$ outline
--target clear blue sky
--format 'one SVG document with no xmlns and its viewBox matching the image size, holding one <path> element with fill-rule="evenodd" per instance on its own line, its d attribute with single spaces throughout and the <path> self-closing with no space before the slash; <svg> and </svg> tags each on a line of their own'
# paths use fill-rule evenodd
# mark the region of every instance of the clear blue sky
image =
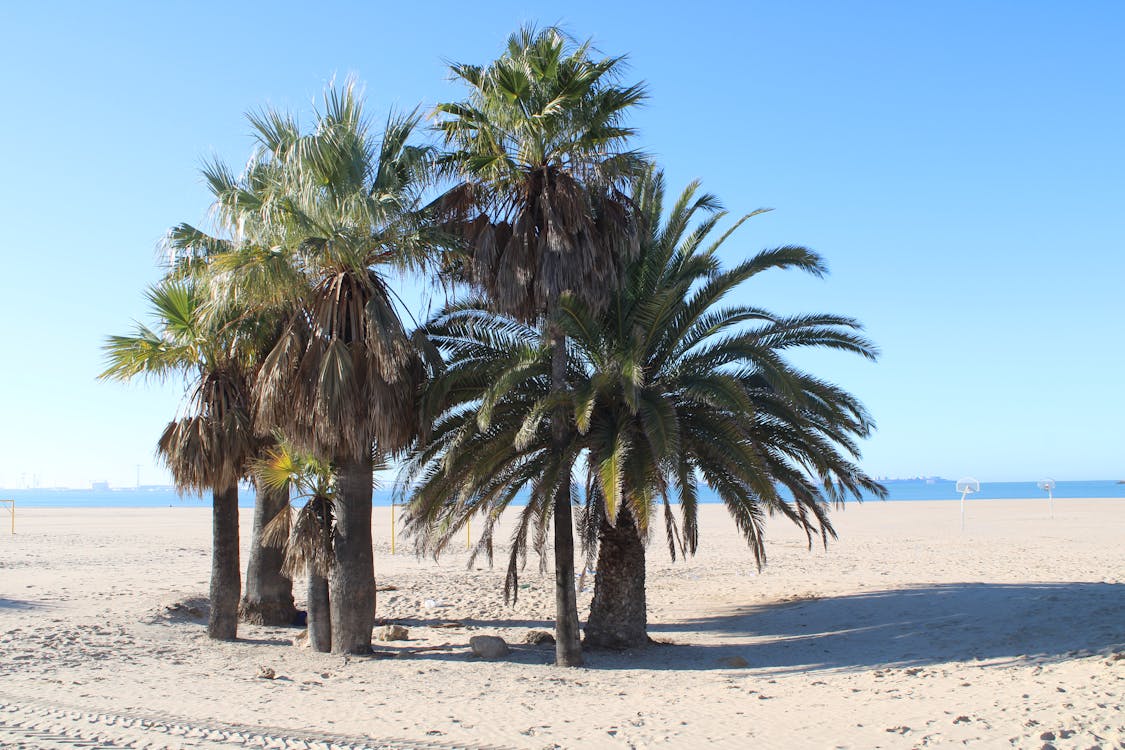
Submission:
<svg viewBox="0 0 1125 750">
<path fill-rule="evenodd" d="M 487 62 L 519 23 L 560 23 L 610 54 L 628 53 L 634 75 L 648 82 L 652 102 L 635 116 L 642 146 L 660 159 L 675 190 L 697 176 L 734 211 L 774 206 L 730 242 L 730 262 L 768 245 L 804 243 L 825 255 L 833 272 L 826 281 L 768 275 L 743 291 L 747 298 L 778 310 L 842 312 L 862 319 L 884 355 L 875 366 L 843 356 L 802 357 L 801 363 L 857 392 L 878 419 L 879 433 L 865 445 L 864 467 L 876 475 L 973 474 L 983 480 L 1125 478 L 1125 349 L 1121 332 L 1125 314 L 1125 5 L 1116 2 L 778 3 L 686 3 L 641 9 L 613 3 L 220 3 L 7 3 L 0 11 L 0 165 L 0 336 L 0 487 L 37 474 L 42 485 L 87 486 L 92 479 L 131 486 L 140 463 L 142 483 L 167 481 L 153 459 L 154 440 L 181 400 L 179 388 L 98 383 L 102 341 L 144 313 L 143 288 L 157 278 L 156 246 L 169 225 L 204 220 L 208 202 L 197 168 L 211 154 L 241 166 L 252 146 L 242 112 L 268 103 L 305 112 L 331 78 L 355 73 L 365 84 L 371 114 L 461 96 L 446 79 L 443 60 Z"/>
</svg>

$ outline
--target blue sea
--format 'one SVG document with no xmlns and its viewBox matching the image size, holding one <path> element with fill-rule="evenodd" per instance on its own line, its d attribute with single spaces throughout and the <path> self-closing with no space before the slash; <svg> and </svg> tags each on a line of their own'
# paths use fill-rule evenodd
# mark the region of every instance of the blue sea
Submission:
<svg viewBox="0 0 1125 750">
<path fill-rule="evenodd" d="M 102 490 L 61 489 L 0 489 L 0 500 L 13 499 L 18 508 L 188 507 L 206 507 L 210 499 L 195 495 L 181 495 L 171 488 L 130 488 Z M 954 480 L 928 479 L 924 480 L 889 480 L 884 482 L 890 493 L 888 499 L 894 501 L 959 500 Z M 1115 480 L 1084 480 L 1080 481 L 1058 481 L 1053 493 L 1055 498 L 1125 498 L 1125 485 Z M 1046 493 L 1039 489 L 1035 481 L 1021 482 L 981 482 L 979 493 L 972 496 L 972 500 L 1046 498 Z M 376 490 L 373 499 L 374 506 L 387 506 L 391 505 L 392 493 L 388 490 Z M 240 507 L 253 507 L 255 497 L 251 487 L 240 491 Z M 720 502 L 714 493 L 704 487 L 700 497 L 703 502 Z"/>
</svg>

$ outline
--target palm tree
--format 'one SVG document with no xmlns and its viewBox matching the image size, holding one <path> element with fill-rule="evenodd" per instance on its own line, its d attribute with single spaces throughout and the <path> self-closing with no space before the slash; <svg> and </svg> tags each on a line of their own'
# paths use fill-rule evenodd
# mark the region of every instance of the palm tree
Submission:
<svg viewBox="0 0 1125 750">
<path fill-rule="evenodd" d="M 522 29 L 510 38 L 505 52 L 487 67 L 454 63 L 451 74 L 470 89 L 467 100 L 437 105 L 438 125 L 448 151 L 439 161 L 442 171 L 458 182 L 433 205 L 450 230 L 462 239 L 461 250 L 449 264 L 456 276 L 484 292 L 492 309 L 519 321 L 536 325 L 552 346 L 551 384 L 557 392 L 565 388 L 566 347 L 563 332 L 554 322 L 560 297 L 569 292 L 596 309 L 605 304 L 616 285 L 620 266 L 637 238 L 623 184 L 640 169 L 641 158 L 625 146 L 634 132 L 622 123 L 627 111 L 646 97 L 642 85 L 620 86 L 623 58 L 593 58 L 589 44 L 574 45 L 559 29 Z M 582 664 L 573 580 L 573 543 L 570 467 L 560 466 L 552 482 L 538 482 L 536 489 L 553 497 L 557 664 L 566 666 Z M 551 416 L 554 450 L 563 455 L 573 427 L 561 409 Z"/>
<path fill-rule="evenodd" d="M 284 442 L 280 442 L 254 463 L 254 474 L 261 484 L 286 498 L 286 507 L 265 528 L 264 541 L 266 545 L 281 552 L 284 560 L 282 569 L 291 578 L 303 573 L 307 580 L 307 625 L 310 646 L 316 651 L 331 652 L 331 626 L 329 576 L 334 556 L 333 543 L 335 520 L 333 509 L 336 498 L 335 472 L 331 466 L 312 457 L 295 454 Z M 289 495 L 305 501 L 302 507 L 290 510 Z"/>
<path fill-rule="evenodd" d="M 782 356 L 790 347 L 830 347 L 874 358 L 874 348 L 858 334 L 856 321 L 833 315 L 777 316 L 749 305 L 718 306 L 722 298 L 755 275 L 774 268 L 795 268 L 819 275 L 825 270 L 818 256 L 798 246 L 765 251 L 725 272 L 719 265 L 716 253 L 733 228 L 708 245 L 704 244 L 721 217 L 716 199 L 689 186 L 660 227 L 664 191 L 658 177 L 640 182 L 636 201 L 649 226 L 637 257 L 625 267 L 619 292 L 600 314 L 568 294 L 562 298 L 560 323 L 568 337 L 567 396 L 551 390 L 551 347 L 523 323 L 491 314 L 479 299 L 452 306 L 427 325 L 428 335 L 448 354 L 449 366 L 432 379 L 423 402 L 425 412 L 439 414 L 430 437 L 404 466 L 406 480 L 416 485 L 407 521 L 430 553 L 439 552 L 473 513 L 486 519 L 477 551 L 491 552 L 493 523 L 526 486 L 532 488 L 530 503 L 521 511 L 512 544 L 505 595 L 511 594 L 530 528 L 541 528 L 547 509 L 534 490 L 537 477 L 584 455 L 586 507 L 580 523 L 589 552 L 598 551 L 597 580 L 585 637 L 589 646 L 634 647 L 648 642 L 644 578 L 645 547 L 658 503 L 662 504 L 670 554 L 694 554 L 698 543 L 697 509 L 700 479 L 716 492 L 733 515 L 759 565 L 764 561 L 763 514 L 780 513 L 823 541 L 834 535 L 825 503 L 883 489 L 847 459 L 857 454 L 856 439 L 868 434 L 873 424 L 860 403 L 844 391 L 792 367 Z M 565 451 L 558 453 L 544 419 L 562 403 L 576 424 Z M 668 498 L 674 493 L 681 507 L 678 524 Z"/>
<path fill-rule="evenodd" d="M 281 626 L 292 624 L 296 614 L 292 591 L 292 580 L 282 573 L 283 554 L 281 549 L 263 544 L 264 532 L 269 523 L 283 510 L 288 508 L 288 496 L 263 486 L 256 478 L 255 504 L 244 591 L 239 607 L 240 619 L 251 624 Z M 232 236 L 245 236 L 244 223 L 255 219 L 251 207 L 260 207 L 268 203 L 277 181 L 271 164 L 251 161 L 241 184 L 223 164 L 214 161 L 202 169 L 205 182 L 220 209 L 217 214 L 219 228 Z M 234 251 L 233 241 L 211 235 L 189 224 L 183 223 L 171 228 L 166 241 L 171 278 L 193 278 L 197 286 L 212 294 L 225 290 L 224 286 L 211 283 L 218 274 L 214 261 Z M 207 308 L 219 307 L 229 318 L 248 313 L 244 306 L 240 310 L 231 299 L 216 300 L 208 299 Z M 275 335 L 280 332 L 278 311 L 287 309 L 278 299 L 272 318 L 253 312 L 264 331 L 268 325 Z M 262 451 L 276 447 L 272 438 L 263 435 Z M 240 247 L 240 252 L 255 252 L 260 256 L 269 249 Z M 270 268 L 275 274 L 281 264 L 274 262 Z"/>
<path fill-rule="evenodd" d="M 404 522 L 423 554 L 437 556 L 475 514 L 484 520 L 469 565 L 482 553 L 493 560 L 495 526 L 505 510 L 522 502 L 512 536 L 504 590 L 505 602 L 517 600 L 519 578 L 529 547 L 538 552 L 542 566 L 555 505 L 555 489 L 563 473 L 569 473 L 578 456 L 577 431 L 567 431 L 568 442 L 560 451 L 549 419 L 558 404 L 570 398 L 552 387 L 552 344 L 533 326 L 493 313 L 487 299 L 474 298 L 450 305 L 425 325 L 426 338 L 444 354 L 447 365 L 435 371 L 424 387 L 420 410 L 430 429 L 401 466 L 399 487 L 411 493 Z"/>
<path fill-rule="evenodd" d="M 817 254 L 792 245 L 762 252 L 725 271 L 716 257 L 725 239 L 754 213 L 743 217 L 714 241 L 707 239 L 723 215 L 712 195 L 699 195 L 695 183 L 683 191 L 662 227 L 663 180 L 658 174 L 639 183 L 635 198 L 649 228 L 614 300 L 603 313 L 596 313 L 574 298 L 563 299 L 563 323 L 582 374 L 575 386 L 575 410 L 587 467 L 584 533 L 587 550 L 598 549 L 596 586 L 585 633 L 587 645 L 625 648 L 647 643 L 644 573 L 645 543 L 661 503 L 669 552 L 693 555 L 698 542 L 697 507 L 701 478 L 726 505 L 760 566 L 764 561 L 763 514 L 781 514 L 824 543 L 835 534 L 828 516 L 828 504 L 869 492 L 882 497 L 886 491 L 852 461 L 859 456 L 857 440 L 870 434 L 874 424 L 860 402 L 840 388 L 793 367 L 783 355 L 793 348 L 829 348 L 876 359 L 875 347 L 858 333 L 861 326 L 851 318 L 822 314 L 779 316 L 748 304 L 721 305 L 723 299 L 766 270 L 792 268 L 820 276 L 826 269 Z M 682 519 L 677 525 L 668 496 L 677 495 Z"/>
<path fill-rule="evenodd" d="M 258 427 L 281 432 L 295 449 L 331 464 L 337 472 L 332 567 L 330 571 L 332 651 L 362 653 L 370 651 L 375 591 L 371 532 L 372 456 L 402 451 L 418 431 L 414 400 L 422 364 L 399 318 L 385 272 L 421 263 L 431 245 L 415 209 L 428 166 L 429 150 L 408 144 L 419 119 L 416 114 L 389 117 L 380 140 L 371 132 L 352 84 L 341 90 L 328 91 L 312 132 L 302 135 L 293 118 L 271 111 L 250 117 L 260 145 L 247 180 L 263 180 L 260 186 L 228 176 L 216 211 L 241 228 L 230 251 L 214 257 L 220 298 L 288 310 L 280 336 L 264 362 L 254 390 Z"/>
<path fill-rule="evenodd" d="M 148 297 L 158 324 L 158 331 L 139 324 L 131 336 L 111 336 L 105 346 L 107 365 L 100 378 L 126 380 L 139 376 L 163 379 L 179 374 L 188 378 L 190 388 L 185 414 L 168 425 L 159 439 L 157 452 L 168 467 L 180 491 L 212 492 L 213 538 L 208 633 L 211 638 L 229 640 L 236 638 L 240 589 L 238 526 L 238 480 L 246 474 L 247 462 L 260 445 L 251 425 L 249 381 L 255 345 L 253 325 L 205 318 L 203 314 L 203 296 L 189 280 L 165 282 L 149 291 Z"/>
</svg>

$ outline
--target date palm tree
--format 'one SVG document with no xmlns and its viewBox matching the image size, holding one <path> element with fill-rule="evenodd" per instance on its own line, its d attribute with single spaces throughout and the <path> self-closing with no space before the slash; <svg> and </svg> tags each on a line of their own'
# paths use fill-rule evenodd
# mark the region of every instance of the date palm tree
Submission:
<svg viewBox="0 0 1125 750">
<path fill-rule="evenodd" d="M 622 187 L 640 168 L 642 159 L 626 146 L 634 131 L 623 123 L 626 113 L 645 98 L 643 85 L 621 85 L 622 57 L 596 58 L 588 43 L 576 45 L 557 29 L 523 29 L 510 37 L 505 52 L 487 66 L 452 64 L 452 76 L 469 88 L 466 100 L 437 105 L 437 126 L 448 150 L 438 162 L 444 174 L 458 182 L 433 205 L 448 228 L 463 241 L 449 265 L 456 276 L 483 292 L 492 310 L 538 328 L 550 345 L 553 359 L 550 381 L 557 392 L 565 388 L 566 345 L 563 331 L 553 323 L 562 294 L 573 294 L 595 309 L 605 305 L 618 281 L 619 268 L 637 239 L 630 208 Z M 582 664 L 573 580 L 573 540 L 570 466 L 557 466 L 551 482 L 538 481 L 535 488 L 553 499 L 557 663 L 564 666 Z M 550 417 L 555 453 L 565 455 L 573 426 L 561 409 Z"/>
<path fill-rule="evenodd" d="M 765 560 L 762 523 L 765 513 L 779 513 L 826 542 L 833 534 L 827 503 L 883 489 L 849 459 L 858 454 L 857 440 L 871 431 L 873 422 L 856 398 L 792 366 L 782 355 L 793 347 L 827 347 L 874 358 L 875 348 L 860 335 L 856 321 L 835 315 L 778 316 L 749 305 L 720 306 L 722 298 L 767 269 L 793 268 L 819 275 L 825 271 L 821 258 L 801 247 L 766 250 L 726 271 L 718 263 L 717 251 L 735 227 L 705 245 L 721 216 L 716 199 L 688 187 L 661 226 L 663 187 L 658 176 L 639 184 L 636 203 L 648 221 L 639 255 L 624 268 L 620 290 L 600 313 L 569 294 L 560 299 L 560 324 L 568 339 L 567 394 L 551 390 L 550 344 L 523 323 L 489 314 L 479 299 L 451 306 L 426 327 L 433 341 L 448 354 L 449 366 L 431 380 L 424 402 L 426 412 L 439 414 L 429 439 L 404 467 L 406 480 L 415 486 L 408 522 L 428 552 L 438 553 L 474 513 L 485 517 L 478 550 L 490 554 L 494 521 L 538 476 L 582 455 L 586 469 L 584 514 L 579 523 L 589 553 L 598 552 L 597 579 L 585 636 L 588 645 L 628 648 L 648 642 L 644 581 L 645 546 L 661 504 L 670 554 L 694 554 L 698 543 L 697 505 L 701 480 L 727 505 L 759 565 Z M 541 528 L 547 509 L 535 492 L 520 513 L 509 557 L 506 595 L 511 593 L 531 528 Z M 557 451 L 545 418 L 563 404 L 576 426 L 562 455 Z M 680 521 L 672 511 L 670 497 L 679 501 Z"/>
<path fill-rule="evenodd" d="M 181 491 L 212 492 L 213 534 L 208 633 L 211 638 L 226 640 L 236 639 L 240 590 L 238 523 L 238 480 L 246 475 L 248 459 L 259 449 L 260 441 L 253 430 L 250 409 L 250 379 L 254 363 L 255 327 L 245 321 L 217 320 L 203 315 L 203 295 L 190 280 L 167 281 L 151 289 L 147 295 L 157 322 L 157 330 L 139 324 L 132 335 L 110 337 L 105 346 L 107 365 L 100 378 L 124 380 L 145 376 L 164 380 L 177 374 L 186 378 L 190 388 L 183 416 L 169 423 L 158 441 L 157 451 Z"/>
<path fill-rule="evenodd" d="M 493 559 L 495 525 L 505 510 L 517 505 L 517 521 L 512 535 L 504 591 L 505 601 L 516 601 L 520 573 L 530 548 L 539 554 L 542 567 L 555 506 L 555 490 L 561 474 L 570 472 L 578 456 L 577 431 L 567 431 L 568 441 L 560 451 L 550 420 L 556 406 L 570 399 L 553 388 L 552 343 L 534 326 L 494 313 L 488 300 L 477 297 L 449 305 L 425 325 L 426 338 L 442 352 L 448 365 L 435 371 L 423 390 L 420 412 L 431 428 L 401 465 L 399 487 L 411 494 L 403 522 L 423 555 L 438 556 L 476 514 L 483 520 L 470 564 L 481 554 Z"/>
<path fill-rule="evenodd" d="M 715 240 L 708 239 L 723 214 L 712 196 L 699 194 L 697 184 L 686 188 L 662 224 L 664 184 L 658 173 L 638 184 L 636 200 L 649 228 L 614 300 L 605 313 L 596 313 L 573 297 L 563 300 L 563 324 L 584 374 L 574 388 L 576 419 L 587 455 L 586 502 L 583 527 L 587 550 L 598 549 L 595 589 L 585 633 L 588 645 L 618 648 L 638 647 L 648 642 L 644 581 L 645 544 L 662 504 L 669 553 L 694 554 L 698 543 L 697 507 L 701 480 L 724 502 L 760 566 L 765 560 L 762 522 L 766 514 L 780 514 L 823 543 L 836 536 L 828 516 L 829 504 L 886 491 L 853 461 L 859 456 L 858 440 L 869 435 L 874 425 L 860 401 L 842 389 L 792 366 L 784 354 L 798 348 L 827 348 L 875 359 L 877 352 L 854 319 L 830 314 L 778 315 L 746 303 L 722 304 L 730 295 L 749 296 L 745 284 L 766 271 L 789 268 L 820 276 L 826 272 L 821 257 L 803 247 L 789 246 L 763 251 L 728 269 L 721 268 L 717 253 L 730 234 L 754 214 L 744 216 Z M 672 511 L 670 495 L 679 501 L 680 522 Z"/>
<path fill-rule="evenodd" d="M 279 338 L 266 358 L 254 386 L 257 424 L 261 430 L 277 430 L 297 449 L 333 466 L 337 476 L 333 515 L 333 557 L 330 572 L 332 651 L 359 654 L 370 650 L 375 590 L 371 534 L 372 458 L 401 450 L 413 440 L 418 424 L 413 405 L 422 363 L 400 320 L 386 273 L 422 263 L 432 241 L 418 218 L 418 197 L 429 167 L 429 149 L 409 144 L 418 115 L 390 116 L 380 137 L 371 131 L 353 84 L 327 93 L 312 132 L 302 133 L 293 118 L 271 110 L 250 117 L 259 143 L 253 166 L 243 181 L 228 174 L 215 210 L 240 229 L 229 251 L 214 257 L 216 295 L 231 302 L 286 310 Z"/>
</svg>

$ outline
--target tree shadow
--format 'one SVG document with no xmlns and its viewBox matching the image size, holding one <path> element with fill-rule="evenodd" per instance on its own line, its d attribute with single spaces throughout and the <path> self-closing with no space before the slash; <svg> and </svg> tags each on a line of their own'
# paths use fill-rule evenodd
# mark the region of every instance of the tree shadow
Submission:
<svg viewBox="0 0 1125 750">
<path fill-rule="evenodd" d="M 9 599 L 0 597 L 0 609 L 27 610 L 41 609 L 48 606 L 42 603 L 28 600 Z"/>
<path fill-rule="evenodd" d="M 417 627 L 440 628 L 444 626 L 455 632 L 460 629 L 447 624 L 457 623 L 465 629 L 472 628 L 518 628 L 543 629 L 553 631 L 554 627 L 554 619 L 493 619 L 467 618 L 443 618 L 439 617 L 429 618 L 405 617 L 401 618 L 387 617 L 379 617 L 377 621 L 377 626 L 384 624 L 396 624 L 408 627 Z"/>
<path fill-rule="evenodd" d="M 256 646 L 292 646 L 292 640 L 278 637 L 247 637 L 239 636 L 235 642 L 242 644 Z"/>
<path fill-rule="evenodd" d="M 775 673 L 923 666 L 952 661 L 1034 659 L 1038 661 L 1062 660 L 1083 651 L 1098 652 L 1125 644 L 1125 584 L 1074 582 L 1070 583 L 1014 584 L 968 583 L 932 585 L 744 607 L 716 616 L 650 625 L 650 636 L 670 638 L 674 644 L 621 654 L 605 654 L 596 659 L 598 668 L 722 669 L 722 660 L 741 656 L 752 669 Z M 693 645 L 674 645 L 679 634 L 700 634 L 710 642 Z"/>
</svg>

